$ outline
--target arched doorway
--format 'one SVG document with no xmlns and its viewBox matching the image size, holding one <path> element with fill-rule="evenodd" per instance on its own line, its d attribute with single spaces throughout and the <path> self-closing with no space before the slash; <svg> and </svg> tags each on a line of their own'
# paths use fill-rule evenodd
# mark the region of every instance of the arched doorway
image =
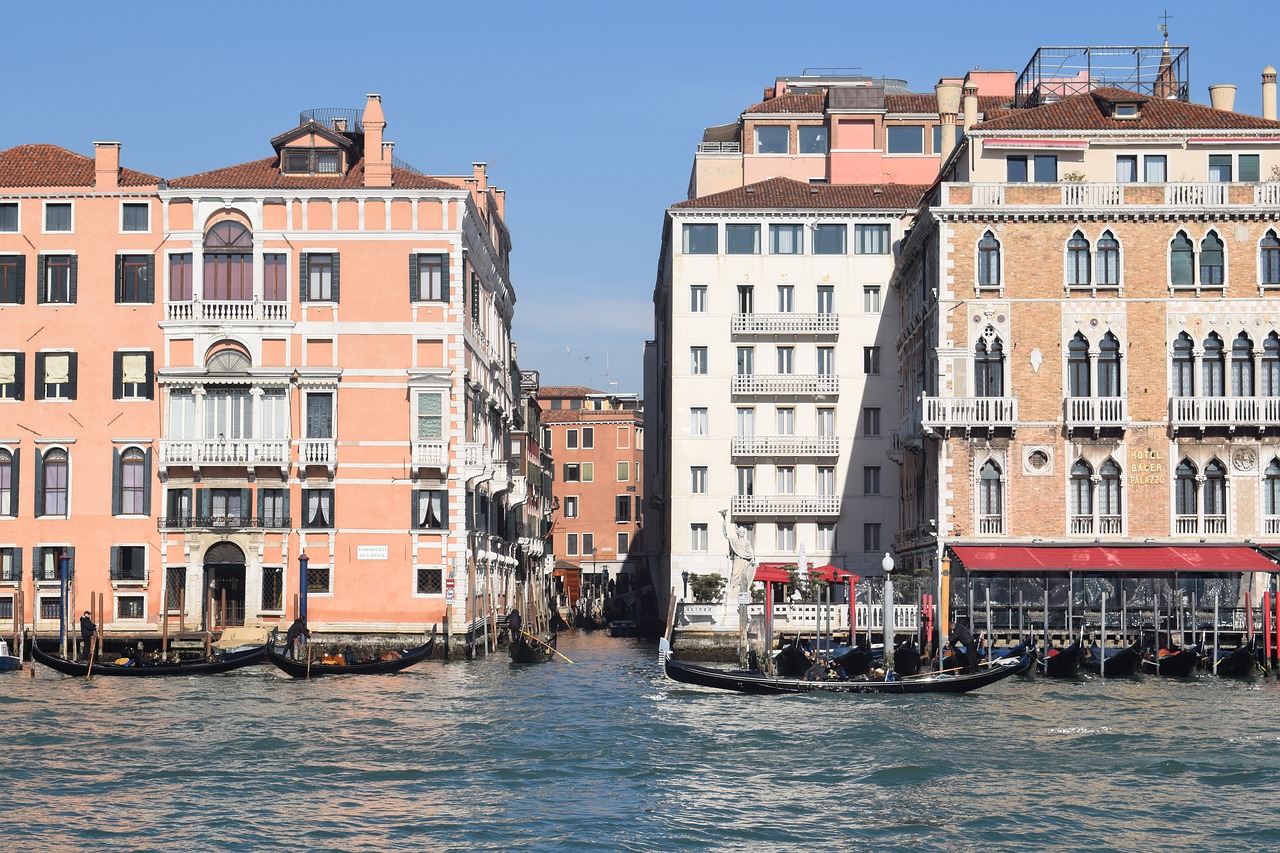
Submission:
<svg viewBox="0 0 1280 853">
<path fill-rule="evenodd" d="M 235 544 L 228 542 L 220 542 L 207 549 L 204 558 L 205 575 L 204 622 L 206 631 L 221 626 L 243 626 L 245 617 L 245 601 L 246 559 L 242 550 Z"/>
</svg>

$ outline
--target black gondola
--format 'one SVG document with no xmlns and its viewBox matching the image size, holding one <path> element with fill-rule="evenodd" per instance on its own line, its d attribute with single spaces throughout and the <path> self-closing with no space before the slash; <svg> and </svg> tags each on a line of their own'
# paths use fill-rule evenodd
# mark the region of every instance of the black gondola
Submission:
<svg viewBox="0 0 1280 853">
<path fill-rule="evenodd" d="M 270 662 L 289 675 L 295 678 L 304 678 L 343 674 L 360 675 L 389 674 L 398 672 L 414 665 L 431 656 L 437 639 L 434 633 L 425 645 L 409 650 L 400 652 L 400 656 L 387 660 L 377 660 L 347 664 L 326 663 L 314 660 L 309 663 L 305 660 L 296 660 L 277 653 L 273 648 L 269 649 L 267 657 Z"/>
<path fill-rule="evenodd" d="M 1157 660 L 1149 650 L 1141 662 L 1142 673 L 1155 674 L 1172 677 L 1186 677 L 1192 675 L 1201 658 L 1199 652 L 1193 648 L 1172 650 L 1161 649 Z"/>
<path fill-rule="evenodd" d="M 513 663 L 538 663 L 552 659 L 555 655 L 558 635 L 553 633 L 548 640 L 543 640 L 523 632 L 509 643 L 508 648 Z"/>
<path fill-rule="evenodd" d="M 1221 652 L 1213 669 L 1214 674 L 1223 677 L 1250 677 L 1254 672 L 1257 664 L 1256 651 L 1253 641 L 1228 652 Z"/>
<path fill-rule="evenodd" d="M 1136 642 L 1130 647 L 1106 650 L 1105 671 L 1102 665 L 1102 649 L 1098 646 L 1089 646 L 1082 657 L 1081 664 L 1086 671 L 1106 677 L 1129 677 L 1137 673 L 1142 656 L 1141 643 Z"/>
<path fill-rule="evenodd" d="M 125 665 L 111 661 L 94 661 L 91 669 L 88 661 L 71 661 L 47 653 L 40 649 L 38 640 L 33 640 L 30 645 L 34 660 L 66 675 L 78 677 L 95 676 L 154 677 L 208 675 L 223 673 L 261 663 L 266 657 L 268 649 L 266 645 L 243 650 L 219 653 L 211 659 L 202 659 L 190 662 L 152 664 L 143 659 L 130 659 Z"/>
<path fill-rule="evenodd" d="M 1076 641 L 1063 648 L 1055 650 L 1049 650 L 1039 662 L 1042 671 L 1046 676 L 1054 678 L 1073 678 L 1077 676 L 1080 664 L 1081 654 L 1080 642 Z"/>
<path fill-rule="evenodd" d="M 912 694 L 935 693 L 963 693 L 983 687 L 1024 671 L 1032 665 L 1029 656 L 1002 659 L 983 666 L 979 672 L 968 674 L 942 673 L 888 681 L 864 679 L 837 681 L 806 681 L 802 679 L 771 677 L 757 670 L 723 670 L 690 664 L 672 659 L 669 642 L 665 638 L 660 641 L 660 655 L 667 678 L 682 683 L 759 695 L 771 695 L 815 692 Z"/>
</svg>

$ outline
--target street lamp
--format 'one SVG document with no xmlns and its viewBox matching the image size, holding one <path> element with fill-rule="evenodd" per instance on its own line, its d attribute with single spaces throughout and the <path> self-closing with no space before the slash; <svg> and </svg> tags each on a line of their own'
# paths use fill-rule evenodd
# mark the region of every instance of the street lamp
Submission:
<svg viewBox="0 0 1280 853">
<path fill-rule="evenodd" d="M 886 680 L 893 669 L 894 615 L 893 583 L 890 575 L 894 567 L 894 560 L 886 551 L 880 565 L 885 573 L 883 597 L 883 631 Z"/>
</svg>

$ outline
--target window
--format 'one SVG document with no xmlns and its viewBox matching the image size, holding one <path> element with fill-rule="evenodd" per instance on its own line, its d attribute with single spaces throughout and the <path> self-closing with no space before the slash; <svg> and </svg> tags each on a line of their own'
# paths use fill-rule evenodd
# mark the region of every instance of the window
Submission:
<svg viewBox="0 0 1280 853">
<path fill-rule="evenodd" d="M 1071 533 L 1093 533 L 1093 494 L 1092 469 L 1085 461 L 1079 460 L 1071 468 L 1070 491 Z"/>
<path fill-rule="evenodd" d="M 869 375 L 880 375 L 880 347 L 876 346 L 864 347 L 864 374 Z"/>
<path fill-rule="evenodd" d="M 581 464 L 581 480 L 588 483 L 594 481 L 594 462 L 585 462 Z"/>
<path fill-rule="evenodd" d="M 830 314 L 834 313 L 834 287 L 830 285 L 819 285 L 817 288 L 817 312 L 820 314 Z"/>
<path fill-rule="evenodd" d="M 579 497 L 575 495 L 565 497 L 563 506 L 565 518 L 575 518 L 579 517 Z"/>
<path fill-rule="evenodd" d="M 617 432 L 616 449 L 629 449 L 631 445 L 631 430 L 629 426 L 625 425 L 621 425 L 617 427 Z"/>
<path fill-rule="evenodd" d="M 803 254 L 803 226 L 795 224 L 770 225 L 770 253 L 775 255 L 788 254 Z"/>
<path fill-rule="evenodd" d="M 568 555 L 577 555 L 579 552 L 579 548 L 578 544 L 579 538 L 577 533 L 568 533 L 566 539 L 566 550 Z"/>
<path fill-rule="evenodd" d="M 330 567 L 308 565 L 306 582 L 308 594 L 330 594 L 332 590 L 332 573 Z"/>
<path fill-rule="evenodd" d="M 120 452 L 114 451 L 114 462 L 113 515 L 147 515 L 150 511 L 150 460 L 147 452 L 139 448 L 133 447 Z"/>
<path fill-rule="evenodd" d="M 616 539 L 616 554 L 620 557 L 624 556 L 629 550 L 630 534 L 627 532 L 618 532 Z"/>
<path fill-rule="evenodd" d="M 1170 245 L 1170 273 L 1173 286 L 1194 286 L 1194 248 L 1189 236 L 1183 231 L 1179 231 L 1174 237 Z"/>
<path fill-rule="evenodd" d="M 191 253 L 169 255 L 169 302 L 188 302 L 193 300 L 193 257 Z"/>
<path fill-rule="evenodd" d="M 717 242 L 718 228 L 717 224 L 683 224 L 683 254 L 716 254 L 718 250 Z"/>
<path fill-rule="evenodd" d="M 582 554 L 585 556 L 595 555 L 594 540 L 594 533 L 584 533 L 581 535 L 582 549 Z"/>
<path fill-rule="evenodd" d="M 1104 533 L 1117 534 L 1122 533 L 1121 470 L 1115 461 L 1108 458 L 1101 468 L 1101 478 L 1098 491 L 1097 507 L 1100 518 L 1100 531 Z"/>
<path fill-rule="evenodd" d="M 817 349 L 817 371 L 818 375 L 835 375 L 835 348 L 830 346 L 819 346 Z"/>
<path fill-rule="evenodd" d="M 707 310 L 707 287 L 704 285 L 695 285 L 690 288 L 690 313 L 705 313 Z"/>
<path fill-rule="evenodd" d="M 116 257 L 116 271 L 115 300 L 117 304 L 127 304 L 131 303 L 146 304 L 154 302 L 154 257 L 150 255 L 122 255 Z"/>
<path fill-rule="evenodd" d="M 36 353 L 36 376 L 37 380 L 36 399 L 55 400 L 76 400 L 77 372 L 77 354 L 64 352 Z"/>
<path fill-rule="evenodd" d="M 299 265 L 301 280 L 300 300 L 304 302 L 339 302 L 339 255 L 335 253 L 305 253 L 301 253 Z"/>
<path fill-rule="evenodd" d="M 1245 332 L 1241 332 L 1235 339 L 1232 345 L 1231 360 L 1231 372 L 1232 386 L 1231 395 L 1235 397 L 1253 397 L 1255 392 L 1254 385 L 1253 343 Z"/>
<path fill-rule="evenodd" d="M 1029 173 L 1034 182 L 1056 182 L 1058 178 L 1057 173 L 1057 155 L 1035 155 L 1031 157 L 1024 155 L 1011 155 L 1006 158 L 1006 173 L 1007 181 L 1013 183 L 1027 182 Z"/>
<path fill-rule="evenodd" d="M 450 301 L 449 285 L 448 256 L 444 254 L 415 254 L 410 256 L 409 284 L 410 288 L 410 301 Z"/>
<path fill-rule="evenodd" d="M 795 525 L 791 523 L 779 523 L 776 527 L 776 549 L 781 552 L 793 552 L 795 549 Z"/>
<path fill-rule="evenodd" d="M 855 255 L 886 255 L 890 253 L 890 226 L 886 224 L 857 224 L 855 228 Z"/>
<path fill-rule="evenodd" d="M 706 437 L 708 434 L 708 409 L 704 407 L 694 407 L 690 409 L 690 435 L 696 437 Z"/>
<path fill-rule="evenodd" d="M 616 462 L 616 482 L 630 482 L 630 462 L 625 460 Z"/>
<path fill-rule="evenodd" d="M 1120 269 L 1119 244 L 1110 230 L 1103 232 L 1097 243 L 1095 257 L 1096 280 L 1097 286 L 1108 287 L 1118 287 L 1120 283 Z"/>
<path fill-rule="evenodd" d="M 794 373 L 794 346 L 779 346 L 776 351 L 777 355 L 777 374 L 790 374 Z"/>
<path fill-rule="evenodd" d="M 791 407 L 779 407 L 776 411 L 776 434 L 789 436 L 795 434 L 795 409 Z"/>
<path fill-rule="evenodd" d="M 583 427 L 581 431 L 582 445 L 584 449 L 594 449 L 594 427 Z"/>
<path fill-rule="evenodd" d="M 776 494 L 789 495 L 795 493 L 795 470 L 794 466 L 776 466 Z"/>
<path fill-rule="evenodd" d="M 1028 158 L 1024 155 L 1006 156 L 1006 181 L 1012 183 L 1021 183 L 1028 181 Z"/>
<path fill-rule="evenodd" d="M 1131 155 L 1118 155 L 1116 158 L 1116 181 L 1120 183 L 1128 183 L 1137 181 L 1138 160 L 1137 156 Z"/>
<path fill-rule="evenodd" d="M 726 229 L 726 253 L 731 254 L 743 254 L 752 255 L 760 253 L 760 226 L 756 224 L 727 224 Z"/>
<path fill-rule="evenodd" d="M 1108 332 L 1104 335 L 1099 348 L 1097 375 L 1097 397 L 1119 397 L 1121 384 L 1120 367 L 1120 342 L 1112 333 Z"/>
<path fill-rule="evenodd" d="M 881 288 L 878 286 L 865 286 L 863 289 L 864 301 L 864 313 L 878 314 L 881 310 Z"/>
<path fill-rule="evenodd" d="M 1144 179 L 1146 182 L 1163 183 L 1167 181 L 1167 160 L 1166 155 L 1146 155 L 1144 158 Z"/>
<path fill-rule="evenodd" d="M 412 494 L 413 506 L 413 528 L 418 529 L 433 529 L 440 530 L 448 528 L 448 492 L 446 488 L 414 490 Z"/>
<path fill-rule="evenodd" d="M 834 551 L 835 547 L 835 525 L 828 523 L 820 523 L 817 525 L 816 546 L 819 551 Z"/>
<path fill-rule="evenodd" d="M 570 482 L 581 482 L 581 475 L 579 463 L 565 463 L 563 466 L 563 481 L 567 483 Z"/>
<path fill-rule="evenodd" d="M 1258 154 L 1240 154 L 1238 157 L 1238 180 L 1242 182 L 1258 182 L 1260 178 L 1260 159 Z"/>
<path fill-rule="evenodd" d="M 704 552 L 708 551 L 708 526 L 705 524 L 690 524 L 690 545 L 691 551 L 698 552 Z"/>
<path fill-rule="evenodd" d="M 1210 231 L 1201 242 L 1200 249 L 1199 283 L 1204 286 L 1222 285 L 1224 280 L 1224 246 L 1215 231 Z"/>
<path fill-rule="evenodd" d="M 1088 354 L 1089 344 L 1081 333 L 1077 332 L 1068 343 L 1068 391 L 1070 398 L 1091 397 L 1091 387 L 1090 366 Z"/>
<path fill-rule="evenodd" d="M 283 612 L 283 568 L 279 566 L 269 566 L 262 569 L 261 600 L 261 610 L 267 612 Z"/>
<path fill-rule="evenodd" d="M 20 255 L 2 255 L 0 259 L 0 304 L 20 304 L 24 303 L 25 267 L 25 257 Z"/>
<path fill-rule="evenodd" d="M 23 400 L 25 396 L 24 380 L 25 376 L 25 353 L 17 352 L 0 352 L 0 400 Z"/>
<path fill-rule="evenodd" d="M 45 224 L 44 231 L 49 233 L 72 232 L 72 203 L 46 202 L 44 207 L 45 217 Z"/>
<path fill-rule="evenodd" d="M 704 466 L 694 466 L 690 468 L 690 490 L 691 494 L 706 494 L 708 486 L 708 467 Z"/>
<path fill-rule="evenodd" d="M 696 375 L 705 375 L 708 371 L 708 351 L 706 346 L 695 346 L 690 348 L 690 354 L 691 358 L 690 369 L 691 374 Z"/>
<path fill-rule="evenodd" d="M 863 466 L 863 493 L 867 496 L 877 496 L 881 494 L 881 468 L 878 466 Z"/>
<path fill-rule="evenodd" d="M 305 489 L 301 491 L 304 510 L 303 527 L 308 528 L 332 528 L 334 524 L 334 508 L 333 503 L 334 493 L 333 489 Z"/>
<path fill-rule="evenodd" d="M 1175 473 L 1175 507 L 1177 516 L 1189 516 L 1194 520 L 1198 515 L 1198 497 L 1196 485 L 1196 479 L 1197 469 L 1188 459 L 1183 459 L 1178 466 Z M 1183 530 L 1179 524 L 1179 532 L 1196 532 L 1194 528 L 1190 530 Z"/>
<path fill-rule="evenodd" d="M 1225 397 L 1225 349 L 1223 341 L 1216 333 L 1210 333 L 1206 338 L 1203 345 L 1203 353 L 1201 361 L 1201 379 L 1200 396 L 1211 397 Z"/>
<path fill-rule="evenodd" d="M 0 233 L 16 233 L 19 229 L 19 206 L 17 202 L 4 202 L 0 204 Z"/>
<path fill-rule="evenodd" d="M 1276 230 L 1268 230 L 1260 242 L 1260 266 L 1259 279 L 1261 286 L 1280 285 L 1280 239 L 1277 238 Z M 0 276 L 3 276 L 3 269 L 0 265 Z M 0 264 L 3 264 L 4 259 L 0 257 Z"/>
<path fill-rule="evenodd" d="M 1232 157 L 1229 153 L 1224 155 L 1209 155 L 1208 181 L 1212 182 L 1232 182 Z"/>
<path fill-rule="evenodd" d="M 862 420 L 863 428 L 862 432 L 865 437 L 879 437 L 881 434 L 881 409 L 877 407 L 864 407 L 862 411 Z"/>
<path fill-rule="evenodd" d="M 754 416 L 755 412 L 753 408 L 736 408 L 736 435 L 739 437 L 754 437 Z"/>
<path fill-rule="evenodd" d="M 566 449 L 579 449 L 579 431 L 576 429 L 567 429 L 565 434 L 566 440 Z"/>
<path fill-rule="evenodd" d="M 40 517 L 67 517 L 69 513 L 69 457 L 66 449 L 54 448 L 36 456 L 37 467 L 36 476 L 36 515 Z"/>
<path fill-rule="evenodd" d="M 754 375 L 754 347 L 737 347 L 737 375 L 742 376 Z"/>
<path fill-rule="evenodd" d="M 754 298 L 753 300 L 754 288 L 751 286 L 738 286 L 738 313 L 745 314 L 749 314 L 753 313 L 754 307 Z"/>
<path fill-rule="evenodd" d="M 281 172 L 287 174 L 337 175 L 340 170 L 340 152 L 335 148 L 290 147 L 283 150 L 281 160 Z"/>
<path fill-rule="evenodd" d="M 1067 242 L 1067 284 L 1071 287 L 1087 287 L 1091 285 L 1090 268 L 1090 245 L 1088 241 L 1080 231 L 1075 231 Z"/>
<path fill-rule="evenodd" d="M 999 242 L 991 231 L 986 231 L 977 246 L 977 258 L 978 264 L 977 279 L 979 288 L 998 288 L 1001 284 L 1001 250 Z"/>
<path fill-rule="evenodd" d="M 290 527 L 289 508 L 288 503 L 289 493 L 287 489 L 277 488 L 259 488 L 258 493 L 258 516 L 260 524 L 267 528 Z"/>
<path fill-rule="evenodd" d="M 988 460 L 981 468 L 979 476 L 979 533 L 1003 533 L 1002 519 L 1003 515 L 1003 487 L 1000 469 L 993 460 Z"/>
<path fill-rule="evenodd" d="M 980 338 L 975 347 L 975 397 L 1004 397 L 1003 368 L 1004 359 L 1002 342 L 999 337 L 989 333 Z"/>
<path fill-rule="evenodd" d="M 793 313 L 795 309 L 794 304 L 794 286 L 790 285 L 780 285 L 778 288 L 778 309 L 779 313 Z"/>
<path fill-rule="evenodd" d="M 1264 513 L 1269 517 L 1280 516 L 1280 459 L 1273 458 L 1265 470 L 1264 491 Z"/>
<path fill-rule="evenodd" d="M 943 125 L 934 125 L 932 129 L 932 152 L 939 155 L 942 153 L 943 139 Z M 959 125 L 951 125 L 949 133 L 953 145 L 958 142 L 961 135 L 962 129 Z"/>
<path fill-rule="evenodd" d="M 146 232 L 150 231 L 149 220 L 149 204 L 145 202 L 138 203 L 134 202 L 123 202 L 122 207 L 122 232 Z"/>
<path fill-rule="evenodd" d="M 802 126 L 798 127 L 799 154 L 828 154 L 828 133 L 826 127 L 818 126 Z"/>
<path fill-rule="evenodd" d="M 880 523 L 863 523 L 863 532 L 864 536 L 863 549 L 865 553 L 879 553 L 881 549 L 881 527 Z"/>
<path fill-rule="evenodd" d="M 111 546 L 110 551 L 110 580 L 114 582 L 123 581 L 146 581 L 145 546 Z"/>
<path fill-rule="evenodd" d="M 813 234 L 813 253 L 823 255 L 846 255 L 847 228 L 845 224 L 819 224 L 814 227 Z"/>
<path fill-rule="evenodd" d="M 756 125 L 755 130 L 755 154 L 789 154 L 789 140 L 790 130 L 789 126 L 766 126 Z"/>
<path fill-rule="evenodd" d="M 38 302 L 42 304 L 71 304 L 77 302 L 77 257 L 70 255 L 40 255 L 37 262 L 39 285 Z"/>
<path fill-rule="evenodd" d="M 118 595 L 115 599 L 116 609 L 115 618 L 119 620 L 141 620 L 145 618 L 145 596 L 139 595 Z"/>
<path fill-rule="evenodd" d="M 615 523 L 630 523 L 631 519 L 631 505 L 632 503 L 630 495 L 617 495 L 615 502 Z"/>
<path fill-rule="evenodd" d="M 901 125 L 891 125 L 886 127 L 887 139 L 886 154 L 924 154 L 924 130 L 923 126 Z"/>
<path fill-rule="evenodd" d="M 736 471 L 737 496 L 754 496 L 754 475 L 755 469 L 751 466 L 737 466 Z"/>
<path fill-rule="evenodd" d="M 1226 469 L 1216 458 L 1205 466 L 1205 480 L 1203 488 L 1203 510 L 1206 521 L 1206 533 L 1225 533 L 1226 501 Z"/>
<path fill-rule="evenodd" d="M 1052 183 L 1058 181 L 1057 166 L 1057 159 L 1056 155 L 1036 155 L 1034 158 L 1034 181 Z"/>
<path fill-rule="evenodd" d="M 18 494 L 17 490 L 18 478 L 18 451 L 0 447 L 0 516 L 9 517 L 17 517 Z"/>
<path fill-rule="evenodd" d="M 1263 342 L 1261 363 L 1260 390 L 1261 396 L 1274 397 L 1280 396 L 1280 337 L 1275 332 L 1271 332 Z"/>
<path fill-rule="evenodd" d="M 1172 362 L 1173 372 L 1173 395 L 1180 397 L 1190 397 L 1195 395 L 1193 343 L 1191 337 L 1182 331 L 1174 341 Z"/>
<path fill-rule="evenodd" d="M 153 400 L 153 352 L 115 352 L 113 356 L 113 400 Z"/>
<path fill-rule="evenodd" d="M 420 440 L 426 440 L 439 439 L 443 437 L 443 394 L 439 392 L 419 392 L 417 396 L 416 431 L 416 437 Z"/>
</svg>

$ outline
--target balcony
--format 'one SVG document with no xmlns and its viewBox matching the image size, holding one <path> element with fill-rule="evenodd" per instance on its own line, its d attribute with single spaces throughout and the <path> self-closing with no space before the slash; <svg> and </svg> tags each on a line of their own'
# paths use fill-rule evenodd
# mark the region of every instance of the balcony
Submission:
<svg viewBox="0 0 1280 853">
<path fill-rule="evenodd" d="M 327 468 L 331 476 L 336 468 L 336 439 L 328 439 L 306 439 L 298 441 L 298 460 L 300 466 L 323 466 Z"/>
<path fill-rule="evenodd" d="M 1003 517 L 998 515 L 984 515 L 978 517 L 978 533 L 981 535 L 1002 535 L 1006 532 Z"/>
<path fill-rule="evenodd" d="M 1280 516 L 1266 516 L 1264 519 L 1264 534 L 1269 535 L 1280 535 Z"/>
<path fill-rule="evenodd" d="M 1017 207 L 1032 208 L 1061 207 L 1087 210 L 1127 208 L 1246 208 L 1256 206 L 1280 206 L 1280 182 L 1244 183 L 1197 182 L 1149 183 L 1083 182 L 1030 183 L 947 183 L 942 186 L 942 205 L 985 208 L 1000 207 Z"/>
<path fill-rule="evenodd" d="M 291 529 L 291 518 L 287 516 L 254 517 L 231 514 L 231 515 L 197 516 L 177 516 L 161 517 L 158 521 L 158 528 L 162 530 L 193 530 L 200 529 L 223 530 L 246 530 Z"/>
<path fill-rule="evenodd" d="M 412 444 L 412 463 L 415 467 L 430 468 L 442 470 L 446 470 L 448 466 L 448 442 L 439 438 L 430 440 L 415 440 Z"/>
<path fill-rule="evenodd" d="M 194 300 L 182 302 L 166 302 L 166 319 L 172 321 L 213 322 L 242 322 L 285 321 L 289 320 L 289 302 L 233 301 L 210 301 Z"/>
<path fill-rule="evenodd" d="M 509 506 L 513 507 L 522 505 L 527 501 L 529 493 L 527 476 L 517 475 L 511 478 L 511 489 L 509 497 Z"/>
<path fill-rule="evenodd" d="M 822 396 L 839 394 L 839 376 L 831 375 L 776 374 L 762 375 L 750 374 L 733 377 L 732 393 L 738 395 Z"/>
<path fill-rule="evenodd" d="M 732 515 L 737 516 L 796 516 L 813 517 L 836 516 L 840 514 L 841 497 L 834 495 L 772 495 L 766 496 L 740 495 L 732 498 Z"/>
<path fill-rule="evenodd" d="M 1175 533 L 1181 535 L 1225 535 L 1227 531 L 1227 520 L 1225 515 L 1207 515 L 1203 516 L 1189 515 L 1177 515 L 1175 519 Z"/>
<path fill-rule="evenodd" d="M 1280 426 L 1280 397 L 1173 397 L 1170 402 L 1170 424 L 1175 429 L 1195 429 L 1224 428 L 1232 432 L 1239 428 L 1263 430 Z"/>
<path fill-rule="evenodd" d="M 197 469 L 203 465 L 216 466 L 278 466 L 285 470 L 290 462 L 289 440 L 285 439 L 183 439 L 179 440 L 161 440 L 160 445 L 160 466 L 191 466 Z"/>
<path fill-rule="evenodd" d="M 731 452 L 735 456 L 798 457 L 833 457 L 838 455 L 839 450 L 838 439 L 833 436 L 805 436 L 782 435 L 778 436 L 741 436 L 733 438 Z"/>
<path fill-rule="evenodd" d="M 766 335 L 771 334 L 794 335 L 837 335 L 839 330 L 838 315 L 831 313 L 738 313 L 732 317 L 731 332 L 735 335 Z"/>
<path fill-rule="evenodd" d="M 982 397 L 964 398 L 954 397 L 950 398 L 923 398 L 924 408 L 922 424 L 925 433 L 932 436 L 957 430 L 964 430 L 966 434 L 973 429 L 992 430 L 1000 429 L 1015 430 L 1018 422 L 1017 407 L 1017 397 Z"/>
<path fill-rule="evenodd" d="M 741 142 L 700 142 L 697 146 L 697 154 L 742 154 Z"/>
<path fill-rule="evenodd" d="M 1064 400 L 1065 422 L 1068 429 L 1092 429 L 1096 432 L 1105 429 L 1124 429 L 1128 422 L 1126 398 L 1118 397 L 1069 397 Z"/>
<path fill-rule="evenodd" d="M 1123 535 L 1123 521 L 1121 516 L 1100 516 L 1096 518 L 1091 515 L 1078 515 L 1070 517 L 1070 535 Z"/>
</svg>

